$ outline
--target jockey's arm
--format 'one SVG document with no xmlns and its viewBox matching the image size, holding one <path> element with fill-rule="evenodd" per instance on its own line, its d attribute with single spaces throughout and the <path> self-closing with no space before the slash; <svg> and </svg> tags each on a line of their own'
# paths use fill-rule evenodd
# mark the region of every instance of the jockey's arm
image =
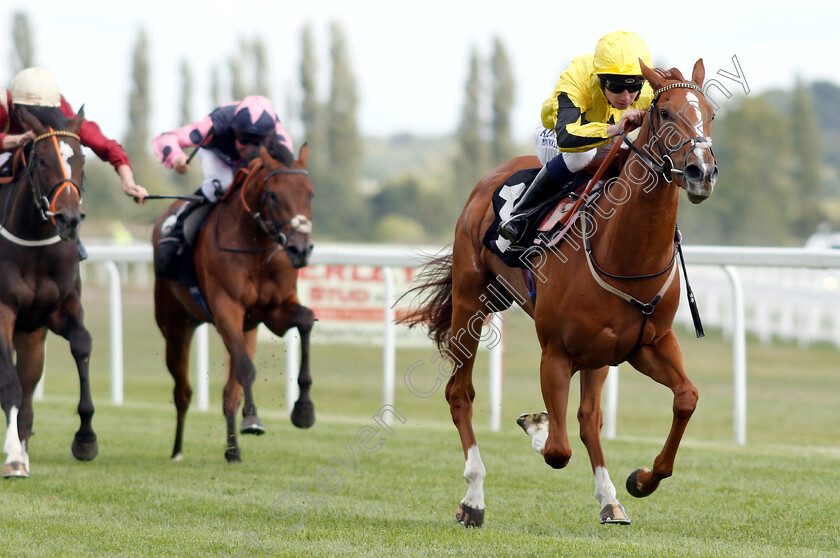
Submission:
<svg viewBox="0 0 840 558">
<path fill-rule="evenodd" d="M 187 158 L 183 149 L 198 146 L 207 138 L 213 128 L 213 122 L 210 116 L 205 116 L 202 120 L 156 136 L 152 141 L 153 150 L 158 160 L 168 168 L 173 168 L 180 173 L 185 172 L 189 167 L 185 167 Z"/>
</svg>

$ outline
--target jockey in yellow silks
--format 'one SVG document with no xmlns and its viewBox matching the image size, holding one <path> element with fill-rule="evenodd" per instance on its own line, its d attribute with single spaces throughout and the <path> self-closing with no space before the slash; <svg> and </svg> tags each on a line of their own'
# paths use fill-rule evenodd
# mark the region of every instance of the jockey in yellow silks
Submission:
<svg viewBox="0 0 840 558">
<path fill-rule="evenodd" d="M 598 42 L 594 52 L 575 58 L 556 83 L 554 93 L 543 102 L 541 114 L 542 122 L 535 134 L 535 149 L 543 166 L 532 183 L 516 202 L 512 210 L 511 217 L 500 225 L 500 234 L 512 241 L 519 239 L 525 227 L 527 218 L 539 208 L 542 202 L 565 187 L 574 180 L 575 174 L 584 168 L 594 159 L 598 147 L 608 143 L 619 134 L 622 121 L 639 125 L 652 100 L 653 91 L 641 74 L 639 59 L 651 67 L 649 48 L 637 33 L 617 30 L 604 36 Z"/>
</svg>

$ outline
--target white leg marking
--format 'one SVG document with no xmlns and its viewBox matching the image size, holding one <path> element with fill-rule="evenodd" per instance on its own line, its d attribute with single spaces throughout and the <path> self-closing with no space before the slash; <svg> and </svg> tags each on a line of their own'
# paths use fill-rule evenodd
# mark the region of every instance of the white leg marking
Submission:
<svg viewBox="0 0 840 558">
<path fill-rule="evenodd" d="M 9 421 L 4 446 L 4 451 L 7 455 L 6 464 L 13 462 L 23 462 L 23 449 L 19 438 L 17 425 L 18 421 L 18 408 L 13 406 L 10 411 L 9 416 Z"/>
<path fill-rule="evenodd" d="M 596 467 L 594 472 L 595 484 L 595 490 L 594 495 L 602 507 L 609 504 L 617 504 L 619 503 L 616 497 L 616 490 L 614 485 L 611 480 L 606 467 Z"/>
<path fill-rule="evenodd" d="M 468 486 L 467 492 L 461 503 L 475 509 L 485 509 L 483 486 L 485 477 L 485 468 L 481 459 L 478 446 L 474 445 L 468 450 L 464 476 L 467 482 Z"/>
<path fill-rule="evenodd" d="M 517 422 L 531 438 L 533 450 L 542 455 L 543 453 L 548 434 L 548 413 L 544 411 L 540 413 L 528 414 L 521 414 Z"/>
</svg>

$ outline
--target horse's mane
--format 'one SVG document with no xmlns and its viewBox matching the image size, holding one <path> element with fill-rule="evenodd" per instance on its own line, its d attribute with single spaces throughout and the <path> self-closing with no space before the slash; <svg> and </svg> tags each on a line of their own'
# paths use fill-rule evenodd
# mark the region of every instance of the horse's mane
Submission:
<svg viewBox="0 0 840 558">
<path fill-rule="evenodd" d="M 686 79 L 683 75 L 680 70 L 674 67 L 669 69 L 657 68 L 656 67 L 654 71 L 663 79 L 669 82 L 662 85 L 669 85 L 672 83 L 685 83 L 691 81 Z"/>
<path fill-rule="evenodd" d="M 49 127 L 55 130 L 66 130 L 69 121 L 59 107 L 25 106 L 25 110 L 39 121 L 45 126 Z"/>
<path fill-rule="evenodd" d="M 273 137 L 266 147 L 271 157 L 289 167 L 294 160 L 294 155 L 288 147 L 280 143 Z"/>
</svg>

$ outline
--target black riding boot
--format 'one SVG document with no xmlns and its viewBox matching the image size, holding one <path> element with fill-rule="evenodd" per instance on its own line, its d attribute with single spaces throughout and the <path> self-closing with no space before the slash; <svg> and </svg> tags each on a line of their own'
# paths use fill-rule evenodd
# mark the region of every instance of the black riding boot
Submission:
<svg viewBox="0 0 840 558">
<path fill-rule="evenodd" d="M 204 199 L 200 201 L 188 201 L 175 213 L 169 216 L 164 222 L 161 228 L 161 238 L 158 244 L 158 252 L 155 262 L 157 276 L 172 279 L 176 278 L 179 270 L 178 260 L 183 251 L 186 242 L 184 230 L 184 222 L 187 216 L 196 208 L 208 201 Z"/>
<path fill-rule="evenodd" d="M 505 238 L 514 243 L 520 239 L 526 228 L 527 220 L 552 194 L 557 193 L 561 185 L 549 173 L 545 166 L 540 170 L 526 190 L 515 203 L 510 218 L 499 224 L 499 233 Z"/>
</svg>

